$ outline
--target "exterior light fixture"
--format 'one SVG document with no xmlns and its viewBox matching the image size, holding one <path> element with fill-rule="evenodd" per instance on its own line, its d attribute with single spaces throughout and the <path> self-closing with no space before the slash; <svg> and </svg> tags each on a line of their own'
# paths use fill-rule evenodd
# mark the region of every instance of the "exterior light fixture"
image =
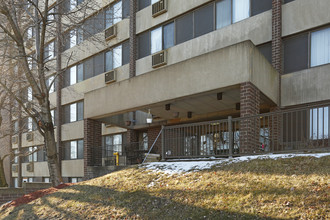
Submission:
<svg viewBox="0 0 330 220">
<path fill-rule="evenodd" d="M 152 116 L 151 112 L 150 114 L 150 109 L 148 109 L 147 119 L 146 117 L 147 124 L 151 124 L 153 119 Z"/>
</svg>

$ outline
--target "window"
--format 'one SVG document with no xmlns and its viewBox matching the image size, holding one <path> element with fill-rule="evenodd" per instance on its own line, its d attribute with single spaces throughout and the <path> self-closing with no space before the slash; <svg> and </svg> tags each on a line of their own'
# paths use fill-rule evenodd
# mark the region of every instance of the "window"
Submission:
<svg viewBox="0 0 330 220">
<path fill-rule="evenodd" d="M 28 121 L 27 128 L 28 126 L 28 131 L 32 131 L 33 129 L 33 121 L 31 117 L 28 117 Z"/>
<path fill-rule="evenodd" d="M 84 31 L 86 31 L 80 28 L 78 28 L 76 29 L 70 30 L 69 32 L 69 36 L 67 37 L 68 39 L 69 44 L 67 45 L 66 45 L 65 49 L 68 49 L 73 47 L 81 43 L 82 41 L 83 43 L 84 37 Z"/>
<path fill-rule="evenodd" d="M 189 40 L 193 38 L 193 13 L 189 13 L 184 16 L 177 19 L 176 22 L 176 44 L 179 44 Z"/>
<path fill-rule="evenodd" d="M 248 0 L 233 0 L 233 23 L 240 21 L 249 17 L 250 15 L 250 1 Z"/>
<path fill-rule="evenodd" d="M 45 60 L 49 60 L 54 58 L 55 56 L 55 41 L 53 41 L 47 45 L 45 49 L 45 57 L 44 55 Z"/>
<path fill-rule="evenodd" d="M 33 94 L 32 87 L 28 87 L 27 92 L 27 101 L 32 101 L 33 99 Z"/>
<path fill-rule="evenodd" d="M 69 75 L 67 72 L 66 74 L 68 78 L 64 81 L 66 81 L 65 84 L 66 86 L 73 85 L 80 82 L 84 80 L 84 68 L 83 64 L 79 64 L 74 66 L 69 69 Z"/>
<path fill-rule="evenodd" d="M 69 177 L 68 180 L 70 183 L 75 183 L 83 181 L 83 179 L 79 177 Z"/>
<path fill-rule="evenodd" d="M 194 12 L 194 37 L 198 37 L 205 34 L 210 32 L 214 30 L 214 5 L 213 3 L 199 9 Z"/>
<path fill-rule="evenodd" d="M 309 68 L 308 67 L 308 56 L 309 52 L 308 45 L 308 33 L 304 33 L 297 36 L 291 37 L 283 40 L 284 55 L 283 60 L 284 58 L 284 73 L 289 73 L 305 69 Z"/>
<path fill-rule="evenodd" d="M 18 178 L 16 176 L 14 179 L 13 177 L 14 187 L 14 188 L 18 188 Z"/>
<path fill-rule="evenodd" d="M 51 8 L 48 12 L 48 14 L 47 18 L 48 22 L 54 22 L 55 20 L 55 7 Z"/>
<path fill-rule="evenodd" d="M 283 3 L 285 4 L 293 1 L 295 0 L 284 0 Z"/>
<path fill-rule="evenodd" d="M 104 136 L 105 155 L 105 157 L 112 157 L 114 152 L 115 153 L 118 152 L 121 156 L 122 154 L 122 134 L 117 134 L 119 135 L 112 135 Z"/>
<path fill-rule="evenodd" d="M 40 146 L 38 148 L 39 150 L 37 152 L 37 160 L 38 162 L 42 162 L 47 161 L 47 157 L 46 150 L 44 147 Z"/>
<path fill-rule="evenodd" d="M 56 118 L 55 109 L 54 109 L 50 111 L 52 118 L 52 122 L 55 127 L 56 125 L 56 120 L 55 116 Z"/>
<path fill-rule="evenodd" d="M 50 93 L 56 92 L 55 91 L 55 81 L 54 83 L 55 77 L 54 76 L 50 76 L 47 80 L 47 85 L 49 92 Z"/>
<path fill-rule="evenodd" d="M 29 153 L 28 158 L 28 162 L 37 162 L 38 160 L 38 154 L 37 156 L 38 150 L 37 152 L 38 148 L 36 147 L 29 147 L 29 151 L 28 155 Z"/>
<path fill-rule="evenodd" d="M 163 38 L 164 46 L 163 44 L 164 49 L 170 48 L 171 47 L 175 45 L 174 38 L 174 22 L 168 24 L 163 26 Z"/>
<path fill-rule="evenodd" d="M 323 108 L 318 108 L 310 109 L 310 139 L 314 140 L 323 139 L 328 139 L 329 137 L 329 107 L 321 107 Z"/>
<path fill-rule="evenodd" d="M 43 177 L 43 182 L 46 183 L 50 183 L 50 178 L 48 177 Z"/>
<path fill-rule="evenodd" d="M 158 27 L 160 28 L 157 28 L 151 31 L 151 54 L 158 52 L 162 50 L 162 27 Z"/>
<path fill-rule="evenodd" d="M 18 156 L 15 156 L 14 159 L 13 163 L 16 164 L 18 163 Z M 16 148 L 14 151 L 14 155 L 17 155 L 18 154 L 18 150 Z"/>
<path fill-rule="evenodd" d="M 30 39 L 34 37 L 35 35 L 34 27 L 30 26 L 32 27 L 28 27 L 27 32 L 27 38 Z"/>
<path fill-rule="evenodd" d="M 251 0 L 251 15 L 253 16 L 268 10 L 272 9 L 272 0 Z"/>
<path fill-rule="evenodd" d="M 147 56 L 150 55 L 150 39 L 149 32 L 144 32 L 138 36 L 138 57 L 139 59 Z"/>
<path fill-rule="evenodd" d="M 139 134 L 139 148 L 140 150 L 144 150 L 147 151 L 148 149 L 148 134 L 147 132 L 143 132 Z"/>
<path fill-rule="evenodd" d="M 322 30 L 316 31 L 311 33 L 311 67 L 317 66 L 330 63 L 330 28 L 327 28 Z"/>
<path fill-rule="evenodd" d="M 64 143 L 65 150 L 64 151 L 64 160 L 82 159 L 84 158 L 84 144 L 83 140 L 76 140 L 72 141 L 69 141 Z"/>
<path fill-rule="evenodd" d="M 128 42 L 126 42 L 110 50 L 105 53 L 105 70 L 106 72 L 119 67 L 129 62 L 129 47 Z"/>
<path fill-rule="evenodd" d="M 13 130 L 15 134 L 18 133 L 19 129 L 19 122 L 17 119 L 14 123 Z"/>
<path fill-rule="evenodd" d="M 231 6 L 231 0 L 223 0 L 216 3 L 216 28 L 218 29 L 222 28 L 231 24 L 231 15 L 232 17 L 231 11 L 232 13 Z"/>
<path fill-rule="evenodd" d="M 267 44 L 263 44 L 256 47 L 259 49 L 259 50 L 264 56 L 268 61 L 270 63 L 272 63 L 272 56 L 271 43 L 265 43 Z"/>
<path fill-rule="evenodd" d="M 81 120 L 83 120 L 83 102 L 78 102 L 76 103 L 75 103 L 67 105 L 64 106 L 64 115 L 65 113 L 64 120 L 65 122 L 63 123 L 69 123 Z"/>
<path fill-rule="evenodd" d="M 106 10 L 105 14 L 106 20 L 105 27 L 106 29 L 117 23 L 122 20 L 123 14 L 122 0 L 112 5 L 107 9 Z"/>
</svg>

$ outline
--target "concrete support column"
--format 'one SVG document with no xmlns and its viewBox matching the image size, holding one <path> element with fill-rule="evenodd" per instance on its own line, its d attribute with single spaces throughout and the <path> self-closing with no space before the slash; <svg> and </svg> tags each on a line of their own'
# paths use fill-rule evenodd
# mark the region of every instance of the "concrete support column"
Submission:
<svg viewBox="0 0 330 220">
<path fill-rule="evenodd" d="M 102 166 L 102 124 L 101 122 L 90 119 L 84 119 L 84 175 L 85 179 L 88 179 L 93 178 L 93 173 L 89 171 L 88 167 L 93 166 Z"/>
<path fill-rule="evenodd" d="M 240 154 L 249 154 L 256 153 L 259 148 L 259 138 L 260 120 L 257 118 L 249 118 L 241 121 L 240 126 Z M 260 93 L 259 89 L 255 87 L 251 82 L 241 83 L 240 90 L 240 117 L 247 117 L 256 115 L 260 113 Z"/>
</svg>

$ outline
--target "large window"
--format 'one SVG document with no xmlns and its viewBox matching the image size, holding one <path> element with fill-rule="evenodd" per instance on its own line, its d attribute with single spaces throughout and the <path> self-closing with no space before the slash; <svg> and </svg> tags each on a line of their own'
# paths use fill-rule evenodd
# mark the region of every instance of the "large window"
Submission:
<svg viewBox="0 0 330 220">
<path fill-rule="evenodd" d="M 105 28 L 108 28 L 122 20 L 123 13 L 122 6 L 122 1 L 120 1 L 116 3 L 107 8 L 105 12 Z"/>
<path fill-rule="evenodd" d="M 83 140 L 75 140 L 73 141 L 69 141 L 64 143 L 64 149 L 65 147 L 64 154 L 64 160 L 70 160 L 79 159 L 83 159 L 84 157 L 84 144 Z"/>
<path fill-rule="evenodd" d="M 116 135 L 112 135 L 104 136 L 105 155 L 105 157 L 110 157 L 114 155 L 112 154 L 118 152 L 121 156 L 123 152 L 122 145 L 122 134 L 118 134 Z"/>
<path fill-rule="evenodd" d="M 289 37 L 283 40 L 284 48 L 284 73 L 289 73 L 313 67 L 330 63 L 330 28 L 326 28 L 324 29 L 311 32 L 307 32 L 291 37 Z"/>
<path fill-rule="evenodd" d="M 128 42 L 125 42 L 124 44 L 117 46 L 113 48 L 105 53 L 105 70 L 106 72 L 119 67 L 128 63 L 129 61 L 129 47 Z"/>
<path fill-rule="evenodd" d="M 64 123 L 69 123 L 77 121 L 83 120 L 83 102 L 78 102 L 76 103 L 75 103 L 67 105 L 64 106 Z"/>
</svg>

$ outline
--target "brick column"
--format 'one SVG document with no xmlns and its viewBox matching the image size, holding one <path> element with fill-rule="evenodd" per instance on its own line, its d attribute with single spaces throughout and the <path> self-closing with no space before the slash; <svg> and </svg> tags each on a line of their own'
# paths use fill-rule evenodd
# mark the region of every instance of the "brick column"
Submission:
<svg viewBox="0 0 330 220">
<path fill-rule="evenodd" d="M 282 68 L 282 59 L 283 55 L 282 46 L 282 0 L 272 0 L 272 64 L 279 74 L 279 86 L 278 84 L 279 105 L 274 107 L 269 110 L 272 112 L 279 112 L 281 103 L 281 74 L 283 73 Z M 270 122 L 271 124 L 269 134 L 270 132 L 270 141 L 271 139 L 270 148 L 271 151 L 275 150 L 280 150 L 281 146 L 280 145 L 280 139 L 281 123 L 282 117 L 278 114 L 271 118 Z"/>
<path fill-rule="evenodd" d="M 151 127 L 153 128 L 149 128 L 147 132 L 148 136 L 148 149 L 150 149 L 150 148 L 154 142 L 158 135 L 161 130 L 161 127 Z M 155 144 L 155 145 L 152 150 L 151 153 L 160 154 L 161 156 L 161 136 L 160 136 Z"/>
<path fill-rule="evenodd" d="M 240 126 L 240 154 L 249 154 L 256 153 L 259 148 L 259 130 L 260 126 L 259 123 L 259 119 L 255 118 L 247 119 L 241 121 Z M 260 110 L 260 93 L 259 89 L 255 87 L 251 82 L 241 83 L 240 90 L 240 117 L 246 117 L 255 115 L 259 114 Z"/>
<path fill-rule="evenodd" d="M 90 119 L 84 119 L 84 173 L 85 179 L 88 179 L 93 178 L 93 174 L 88 171 L 88 167 L 93 166 L 102 166 L 102 124 L 101 122 Z"/>
<path fill-rule="evenodd" d="M 138 154 L 139 147 L 138 142 L 138 133 L 137 131 L 132 129 L 128 129 L 127 132 L 127 142 L 125 146 L 125 152 L 127 160 L 127 164 L 129 165 L 131 164 L 135 164 L 139 162 L 138 159 L 139 155 Z"/>
<path fill-rule="evenodd" d="M 130 39 L 129 37 L 130 53 L 130 59 L 129 72 L 129 76 L 130 78 L 136 76 L 136 66 L 137 50 L 137 46 L 136 27 L 136 19 L 137 5 L 137 1 L 135 0 L 130 0 L 130 24 L 129 31 Z"/>
</svg>

